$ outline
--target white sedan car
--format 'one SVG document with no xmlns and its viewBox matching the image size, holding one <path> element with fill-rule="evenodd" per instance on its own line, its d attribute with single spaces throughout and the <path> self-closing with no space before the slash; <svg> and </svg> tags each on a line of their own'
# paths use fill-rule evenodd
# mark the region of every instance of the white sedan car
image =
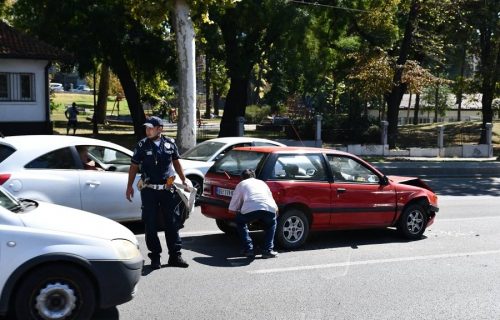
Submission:
<svg viewBox="0 0 500 320">
<path fill-rule="evenodd" d="M 225 137 L 207 140 L 193 147 L 181 155 L 181 161 L 186 177 L 192 182 L 194 187 L 197 188 L 198 196 L 202 194 L 204 176 L 216 160 L 222 157 L 225 153 L 234 148 L 248 146 L 285 146 L 284 144 L 274 141 L 265 139 L 249 137 Z"/>
<path fill-rule="evenodd" d="M 0 187 L 0 316 L 7 316 L 6 319 L 91 319 L 95 309 L 108 308 L 132 300 L 137 288 L 137 284 L 141 277 L 143 262 L 137 239 L 131 231 L 118 223 L 94 214 L 52 204 L 26 199 L 17 199 Z"/>
<path fill-rule="evenodd" d="M 135 189 L 133 202 L 126 201 L 125 194 L 132 151 L 113 143 L 89 138 L 70 136 L 52 136 L 35 135 L 31 136 L 16 136 L 0 138 L 0 185 L 19 198 L 24 198 L 45 201 L 95 213 L 117 221 L 132 221 L 141 219 L 141 204 L 140 193 Z M 90 159 L 94 161 L 101 170 L 85 170 L 78 154 L 77 146 L 83 146 L 87 147 Z M 136 181 L 140 178 L 138 174 Z"/>
</svg>

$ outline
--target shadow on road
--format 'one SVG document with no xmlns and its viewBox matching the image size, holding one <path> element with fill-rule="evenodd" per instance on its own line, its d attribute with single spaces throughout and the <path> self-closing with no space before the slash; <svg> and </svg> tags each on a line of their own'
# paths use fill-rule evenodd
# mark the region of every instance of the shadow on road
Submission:
<svg viewBox="0 0 500 320">
<path fill-rule="evenodd" d="M 439 195 L 446 196 L 500 196 L 500 179 L 496 178 L 462 178 L 460 179 L 434 179 L 428 182 L 429 186 Z"/>
<path fill-rule="evenodd" d="M 115 307 L 113 307 L 111 308 L 99 310 L 95 312 L 92 318 L 94 320 L 110 320 L 119 319 L 119 312 L 117 308 Z"/>
<path fill-rule="evenodd" d="M 214 234 L 210 235 L 196 236 L 183 238 L 183 248 L 197 253 L 203 255 L 200 257 L 195 257 L 193 260 L 201 264 L 216 267 L 240 267 L 250 264 L 253 260 L 243 257 L 239 255 L 239 240 L 237 236 L 232 236 L 224 234 Z M 297 251 L 307 251 L 350 247 L 356 249 L 362 246 L 366 245 L 390 243 L 405 243 L 410 241 L 403 238 L 397 230 L 388 228 L 386 229 L 372 229 L 368 230 L 315 232 L 310 235 L 306 244 Z M 259 231 L 251 232 L 251 234 L 254 244 L 255 253 L 257 254 L 256 259 L 260 258 L 261 249 L 260 245 L 263 243 L 264 233 Z M 280 252 L 285 252 L 287 251 L 276 248 Z M 426 239 L 425 235 L 422 239 Z"/>
</svg>

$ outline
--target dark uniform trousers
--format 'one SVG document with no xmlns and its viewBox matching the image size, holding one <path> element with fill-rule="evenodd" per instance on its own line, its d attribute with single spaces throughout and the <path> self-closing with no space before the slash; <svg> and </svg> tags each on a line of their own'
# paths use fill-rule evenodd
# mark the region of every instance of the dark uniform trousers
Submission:
<svg viewBox="0 0 500 320">
<path fill-rule="evenodd" d="M 181 251 L 182 243 L 179 234 L 178 218 L 174 212 L 174 194 L 169 190 L 156 190 L 148 188 L 141 189 L 142 211 L 142 219 L 145 225 L 145 237 L 147 248 L 154 255 L 162 253 L 162 249 L 158 235 L 158 211 L 160 210 L 165 226 L 165 234 L 169 256 L 173 257 L 181 255 Z"/>
</svg>

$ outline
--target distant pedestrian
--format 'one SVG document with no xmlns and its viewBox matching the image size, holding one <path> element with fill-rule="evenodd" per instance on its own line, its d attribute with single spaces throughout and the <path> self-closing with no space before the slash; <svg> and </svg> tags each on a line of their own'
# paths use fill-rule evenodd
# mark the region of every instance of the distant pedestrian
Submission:
<svg viewBox="0 0 500 320">
<path fill-rule="evenodd" d="M 247 224 L 258 219 L 264 226 L 265 236 L 262 258 L 272 258 L 277 257 L 278 253 L 273 250 L 274 245 L 273 241 L 276 228 L 276 216 L 278 208 L 269 188 L 264 181 L 256 179 L 254 171 L 247 169 L 241 173 L 242 180 L 235 188 L 229 207 L 229 212 L 236 214 L 237 229 L 242 243 L 242 254 L 250 258 L 254 257 L 253 243 L 250 237 Z"/>
<path fill-rule="evenodd" d="M 65 112 L 65 115 L 68 120 L 67 125 L 67 135 L 69 135 L 69 132 L 70 128 L 73 128 L 73 136 L 74 134 L 75 136 L 78 123 L 77 114 L 78 116 L 79 112 L 76 106 L 76 102 L 73 102 L 71 107 L 67 108 Z"/>
</svg>

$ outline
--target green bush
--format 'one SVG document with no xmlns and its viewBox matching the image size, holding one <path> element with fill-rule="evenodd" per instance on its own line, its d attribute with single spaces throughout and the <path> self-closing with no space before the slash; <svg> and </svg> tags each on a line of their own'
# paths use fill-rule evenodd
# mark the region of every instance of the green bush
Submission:
<svg viewBox="0 0 500 320">
<path fill-rule="evenodd" d="M 253 124 L 258 124 L 265 118 L 271 114 L 271 107 L 267 105 L 262 106 L 256 105 L 250 105 L 246 107 L 245 117 L 246 123 Z"/>
</svg>

